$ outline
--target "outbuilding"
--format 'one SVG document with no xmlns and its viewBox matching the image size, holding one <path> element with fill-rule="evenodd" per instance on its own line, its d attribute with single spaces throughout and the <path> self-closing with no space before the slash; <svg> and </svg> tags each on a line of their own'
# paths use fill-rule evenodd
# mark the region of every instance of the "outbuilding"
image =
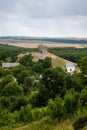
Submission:
<svg viewBox="0 0 87 130">
<path fill-rule="evenodd" d="M 16 66 L 20 65 L 18 64 L 20 63 L 2 63 L 2 67 L 6 69 Z"/>
<path fill-rule="evenodd" d="M 74 63 L 67 63 L 66 66 L 66 71 L 69 72 L 74 72 L 75 71 L 75 67 Z"/>
</svg>

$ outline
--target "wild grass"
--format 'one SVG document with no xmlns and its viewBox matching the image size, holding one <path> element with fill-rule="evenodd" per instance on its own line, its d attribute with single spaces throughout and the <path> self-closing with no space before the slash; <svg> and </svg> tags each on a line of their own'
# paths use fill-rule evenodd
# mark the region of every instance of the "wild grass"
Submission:
<svg viewBox="0 0 87 130">
<path fill-rule="evenodd" d="M 57 58 L 52 60 L 52 66 L 53 68 L 57 67 L 61 67 L 64 71 L 65 69 L 66 63 L 64 59 L 59 57 L 57 57 Z"/>
</svg>

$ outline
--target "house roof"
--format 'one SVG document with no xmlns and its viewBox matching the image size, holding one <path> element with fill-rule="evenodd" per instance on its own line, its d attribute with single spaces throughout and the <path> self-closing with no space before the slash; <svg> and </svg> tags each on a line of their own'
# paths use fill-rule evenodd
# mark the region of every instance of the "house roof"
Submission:
<svg viewBox="0 0 87 130">
<path fill-rule="evenodd" d="M 4 68 L 8 68 L 12 67 L 17 66 L 20 64 L 18 63 L 2 63 L 2 67 Z"/>
<path fill-rule="evenodd" d="M 72 68 L 76 66 L 72 63 L 67 63 L 66 66 L 66 68 Z"/>
</svg>

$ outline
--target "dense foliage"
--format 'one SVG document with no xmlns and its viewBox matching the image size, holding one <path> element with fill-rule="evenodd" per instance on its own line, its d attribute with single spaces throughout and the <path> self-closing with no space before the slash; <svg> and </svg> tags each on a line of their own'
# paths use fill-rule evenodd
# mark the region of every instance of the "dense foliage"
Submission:
<svg viewBox="0 0 87 130">
<path fill-rule="evenodd" d="M 87 56 L 87 48 L 74 48 L 70 47 L 72 48 L 50 48 L 49 51 L 50 52 L 65 59 L 72 61 L 76 63 L 77 63 L 80 58 L 84 56 Z"/>
<path fill-rule="evenodd" d="M 8 61 L 6 62 L 10 61 L 8 62 L 13 62 L 17 60 L 17 56 L 18 54 L 28 52 L 37 51 L 37 49 L 31 49 L 25 48 L 15 47 L 7 45 L 0 44 L 0 63 L 2 63 L 2 61 Z"/>
<path fill-rule="evenodd" d="M 79 130 L 83 128 L 85 128 L 83 127 L 87 125 L 87 116 L 83 116 L 85 117 L 81 117 L 74 122 L 73 124 L 74 130 Z"/>
<path fill-rule="evenodd" d="M 46 117 L 50 124 L 56 121 L 62 121 L 72 117 L 75 113 L 78 116 L 80 116 L 81 112 L 87 114 L 87 109 L 86 111 L 87 105 L 87 56 L 84 57 L 79 60 L 78 64 L 80 68 L 81 71 L 78 73 L 74 73 L 73 75 L 66 73 L 63 69 L 58 67 L 56 68 L 52 68 L 51 58 L 47 57 L 43 60 L 41 59 L 36 62 L 33 61 L 33 58 L 31 54 L 28 54 L 23 57 L 19 59 L 20 65 L 8 69 L 4 69 L 0 66 L 0 127 L 9 126 L 9 127 L 13 125 L 13 124 L 22 123 L 27 123 L 29 122 L 38 120 L 44 118 L 42 117 Z M 11 54 L 13 54 L 13 57 L 17 56 L 17 54 L 19 54 L 23 51 L 24 53 L 24 49 L 17 48 L 13 47 L 14 49 L 13 51 L 12 47 L 6 46 L 6 48 L 1 46 L 2 50 L 2 53 L 0 50 L 0 53 L 5 54 L 3 53 L 5 50 L 6 57 L 0 60 L 3 60 L 3 62 L 9 61 L 5 59 L 9 59 L 11 58 Z"/>
</svg>

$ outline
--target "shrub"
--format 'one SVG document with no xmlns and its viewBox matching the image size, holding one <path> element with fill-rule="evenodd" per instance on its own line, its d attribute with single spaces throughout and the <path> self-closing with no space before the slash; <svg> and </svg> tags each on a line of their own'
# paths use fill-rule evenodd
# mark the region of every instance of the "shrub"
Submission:
<svg viewBox="0 0 87 130">
<path fill-rule="evenodd" d="M 82 91 L 80 97 L 80 98 L 82 105 L 83 106 L 87 108 L 87 87 L 85 87 Z"/>
<path fill-rule="evenodd" d="M 26 123 L 27 122 L 29 122 L 33 120 L 32 112 L 32 108 L 31 104 L 26 105 L 28 106 L 21 107 L 21 108 L 19 112 L 20 117 L 20 121 L 22 121 Z"/>
<path fill-rule="evenodd" d="M 66 109 L 68 116 L 70 116 L 75 112 L 79 109 L 77 108 L 80 108 L 80 105 L 79 94 L 72 89 L 71 89 L 67 91 L 64 98 L 64 105 Z"/>
<path fill-rule="evenodd" d="M 36 108 L 32 111 L 33 113 L 33 120 L 37 120 L 40 119 L 45 116 L 46 112 L 46 109 L 44 108 Z"/>
<path fill-rule="evenodd" d="M 0 126 L 9 126 L 19 122 L 19 116 L 18 112 L 11 113 L 7 110 L 5 109 L 1 111 L 0 116 Z"/>
<path fill-rule="evenodd" d="M 74 122 L 73 125 L 74 130 L 80 130 L 86 126 L 87 124 L 87 116 L 83 116 L 85 117 L 81 117 Z"/>
<path fill-rule="evenodd" d="M 50 99 L 48 103 L 48 113 L 51 119 L 55 120 L 56 118 L 59 122 L 60 121 L 65 118 L 66 118 L 66 110 L 65 109 L 63 100 L 59 97 L 56 97 L 54 100 Z"/>
<path fill-rule="evenodd" d="M 18 95 L 23 94 L 23 88 L 20 86 L 15 82 L 11 82 L 7 84 L 4 89 L 3 92 L 5 96 L 9 96 L 13 95 L 17 96 Z"/>
</svg>

